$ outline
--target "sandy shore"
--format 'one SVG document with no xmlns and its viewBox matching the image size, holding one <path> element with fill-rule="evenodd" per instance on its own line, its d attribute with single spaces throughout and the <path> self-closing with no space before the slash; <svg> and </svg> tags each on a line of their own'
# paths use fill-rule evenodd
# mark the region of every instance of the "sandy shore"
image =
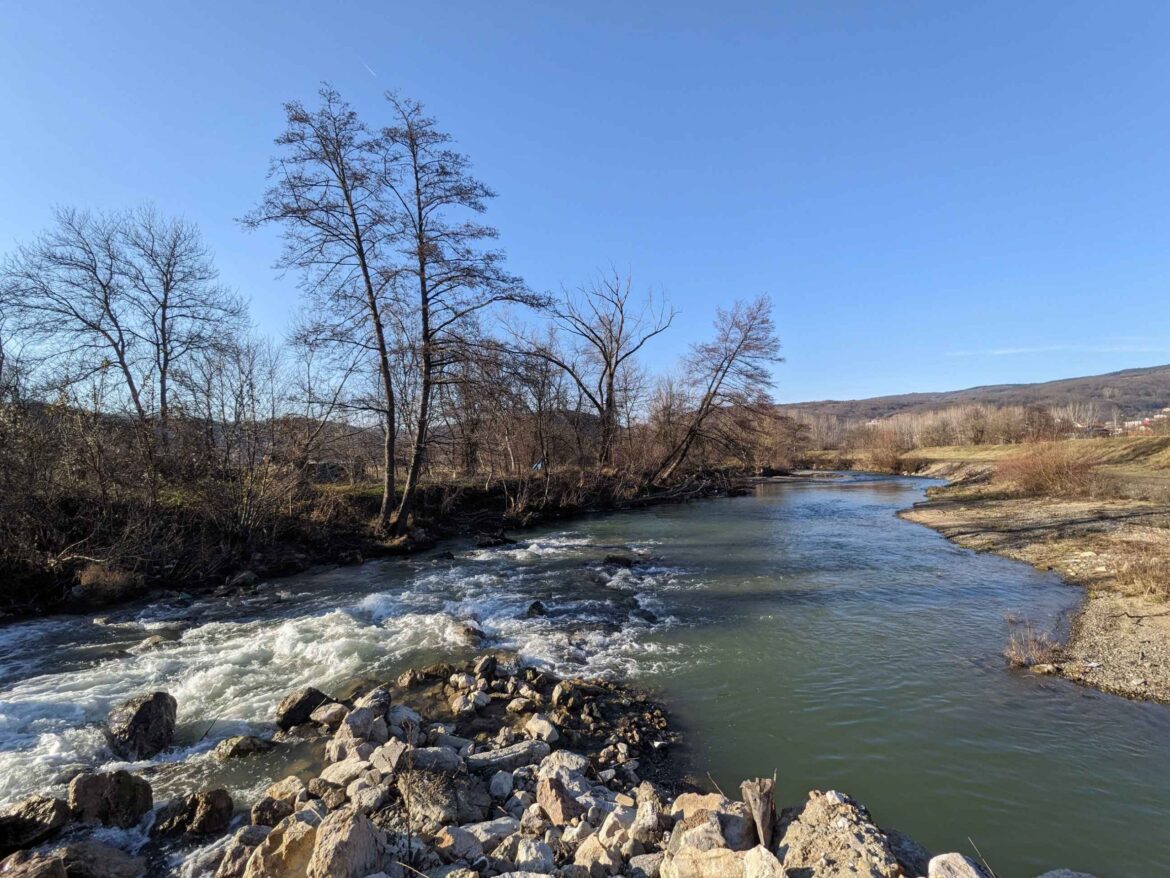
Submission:
<svg viewBox="0 0 1170 878">
<path fill-rule="evenodd" d="M 1170 703 L 1170 602 L 1138 593 L 1123 582 L 1124 569 L 1137 557 L 1162 557 L 1170 564 L 1170 506 L 1140 501 L 1006 498 L 985 488 L 959 485 L 932 491 L 932 498 L 902 513 L 903 518 L 931 527 L 960 545 L 980 551 L 989 551 L 1056 572 L 1087 591 L 1068 640 L 1053 654 L 1051 671 L 1079 683 L 1128 697 Z"/>
</svg>

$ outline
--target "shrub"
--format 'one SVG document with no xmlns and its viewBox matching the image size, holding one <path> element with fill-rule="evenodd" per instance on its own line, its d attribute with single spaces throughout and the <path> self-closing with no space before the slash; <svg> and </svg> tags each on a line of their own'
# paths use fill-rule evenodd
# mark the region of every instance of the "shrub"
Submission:
<svg viewBox="0 0 1170 878">
<path fill-rule="evenodd" d="M 1117 581 L 1120 588 L 1126 592 L 1160 600 L 1170 599 L 1170 556 L 1157 550 L 1150 545 L 1136 550 L 1133 556 L 1121 566 L 1117 576 Z"/>
<path fill-rule="evenodd" d="M 1115 493 L 1116 487 L 1108 476 L 1102 474 L 1096 466 L 1073 455 L 1068 448 L 1058 443 L 1046 443 L 1033 446 L 1023 454 L 1004 460 L 997 466 L 995 480 L 1009 487 L 1018 495 L 1034 497 L 1080 497 L 1103 496 Z"/>
<path fill-rule="evenodd" d="M 1039 664 L 1051 663 L 1058 649 L 1056 642 L 1046 633 L 1037 629 L 1032 623 L 1026 621 L 1012 624 L 1007 645 L 1004 651 L 1004 656 L 1012 667 L 1029 668 Z"/>
</svg>

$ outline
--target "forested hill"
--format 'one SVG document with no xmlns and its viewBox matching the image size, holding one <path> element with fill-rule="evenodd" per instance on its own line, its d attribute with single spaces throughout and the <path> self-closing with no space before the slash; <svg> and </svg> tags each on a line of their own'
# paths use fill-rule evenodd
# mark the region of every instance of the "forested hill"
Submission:
<svg viewBox="0 0 1170 878">
<path fill-rule="evenodd" d="M 844 401 L 828 400 L 785 405 L 783 409 L 797 409 L 804 413 L 832 415 L 839 418 L 867 420 L 887 417 L 898 413 L 919 412 L 966 404 L 982 404 L 998 406 L 1039 405 L 1047 407 L 1096 405 L 1102 417 L 1111 417 L 1115 410 L 1120 417 L 1134 417 L 1156 411 L 1170 404 L 1170 364 L 1131 369 L 1101 375 L 1064 379 L 1040 383 L 991 385 L 953 391 L 902 394 Z"/>
</svg>

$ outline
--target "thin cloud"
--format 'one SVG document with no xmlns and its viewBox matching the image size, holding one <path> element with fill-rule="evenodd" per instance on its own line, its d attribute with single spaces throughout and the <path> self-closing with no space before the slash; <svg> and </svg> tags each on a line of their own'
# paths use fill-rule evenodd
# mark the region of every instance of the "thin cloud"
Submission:
<svg viewBox="0 0 1170 878">
<path fill-rule="evenodd" d="M 1049 353 L 1081 353 L 1088 354 L 1111 353 L 1170 353 L 1170 347 L 1150 344 L 1115 344 L 1058 344 L 1024 347 L 1010 347 L 975 350 L 955 351 L 949 352 L 947 356 L 960 357 L 989 356 L 995 357 L 1044 354 Z"/>
</svg>

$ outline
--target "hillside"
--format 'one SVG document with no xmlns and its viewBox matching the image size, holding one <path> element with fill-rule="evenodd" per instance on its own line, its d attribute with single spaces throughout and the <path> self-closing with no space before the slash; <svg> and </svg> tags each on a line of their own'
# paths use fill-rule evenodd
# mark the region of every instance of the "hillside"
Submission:
<svg viewBox="0 0 1170 878">
<path fill-rule="evenodd" d="M 807 413 L 831 415 L 844 419 L 869 420 L 906 412 L 920 412 L 967 404 L 984 404 L 998 406 L 1025 405 L 1058 406 L 1095 404 L 1104 418 L 1112 416 L 1115 408 L 1118 416 L 1128 418 L 1149 413 L 1170 405 L 1170 364 L 1151 367 L 1130 369 L 1101 375 L 1064 379 L 1040 383 L 991 385 L 953 391 L 901 394 L 846 401 L 828 400 L 789 404 L 781 408 Z"/>
</svg>

